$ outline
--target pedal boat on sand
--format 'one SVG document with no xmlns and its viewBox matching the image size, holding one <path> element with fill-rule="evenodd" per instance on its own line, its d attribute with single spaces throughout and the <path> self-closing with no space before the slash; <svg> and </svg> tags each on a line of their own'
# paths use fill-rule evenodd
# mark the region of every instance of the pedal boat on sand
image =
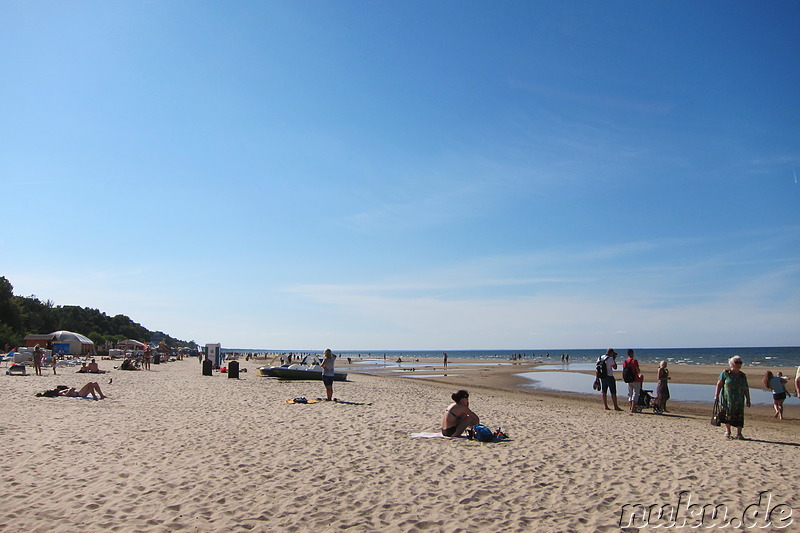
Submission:
<svg viewBox="0 0 800 533">
<path fill-rule="evenodd" d="M 304 361 L 296 364 L 286 364 L 278 366 L 266 366 L 258 368 L 260 375 L 290 380 L 322 380 L 322 368 L 316 360 L 310 365 Z M 346 381 L 347 376 L 347 372 L 334 372 L 333 381 Z"/>
</svg>

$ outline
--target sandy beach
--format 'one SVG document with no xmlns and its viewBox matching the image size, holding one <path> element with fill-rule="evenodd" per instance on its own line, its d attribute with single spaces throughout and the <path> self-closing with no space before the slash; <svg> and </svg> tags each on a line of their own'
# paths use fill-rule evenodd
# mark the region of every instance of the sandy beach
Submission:
<svg viewBox="0 0 800 533">
<path fill-rule="evenodd" d="M 670 414 L 605 412 L 596 397 L 542 392 L 520 387 L 514 374 L 530 369 L 529 364 L 461 367 L 451 359 L 451 369 L 458 377 L 415 378 L 351 373 L 348 382 L 334 384 L 335 396 L 350 403 L 286 404 L 287 398 L 324 396 L 321 382 L 283 381 L 257 376 L 263 360 L 243 362 L 239 381 L 222 374 L 203 377 L 197 359 L 152 366 L 152 371 L 127 372 L 112 369 L 120 362 L 100 361 L 110 373 L 90 376 L 65 369 L 57 376 L 0 377 L 4 416 L 0 436 L 3 458 L 0 495 L 0 531 L 222 532 L 227 531 L 616 531 L 622 524 L 646 525 L 633 514 L 639 505 L 665 508 L 664 518 L 649 517 L 648 527 L 669 528 L 668 509 L 677 506 L 671 526 L 718 525 L 766 526 L 761 531 L 800 529 L 800 482 L 791 469 L 800 455 L 800 404 L 795 397 L 787 401 L 785 422 L 771 420 L 771 405 L 748 410 L 744 433 L 751 441 L 726 441 L 723 429 L 710 426 L 708 406 L 672 402 Z M 436 432 L 451 392 L 461 387 L 471 390 L 471 406 L 487 426 L 502 426 L 512 439 L 498 443 L 480 443 L 464 439 L 410 438 L 412 432 Z M 98 382 L 109 399 L 37 398 L 34 394 L 57 385 L 81 386 L 90 380 Z M 722 367 L 671 367 L 674 382 L 714 383 Z M 702 517 L 702 506 L 720 506 L 728 511 L 725 518 Z"/>
</svg>

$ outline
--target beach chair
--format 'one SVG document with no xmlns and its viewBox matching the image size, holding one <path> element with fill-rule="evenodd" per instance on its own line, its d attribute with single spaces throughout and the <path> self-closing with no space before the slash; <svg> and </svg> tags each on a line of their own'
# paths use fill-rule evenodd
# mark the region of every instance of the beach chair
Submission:
<svg viewBox="0 0 800 533">
<path fill-rule="evenodd" d="M 24 364 L 14 363 L 8 368 L 6 375 L 20 375 L 24 376 L 27 375 L 26 367 Z"/>
</svg>

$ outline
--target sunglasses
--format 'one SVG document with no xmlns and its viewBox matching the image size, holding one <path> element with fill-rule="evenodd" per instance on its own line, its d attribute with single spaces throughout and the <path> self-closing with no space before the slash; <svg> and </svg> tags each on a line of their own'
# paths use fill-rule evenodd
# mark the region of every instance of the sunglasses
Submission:
<svg viewBox="0 0 800 533">
<path fill-rule="evenodd" d="M 741 365 L 744 363 L 740 360 L 736 361 L 734 361 L 733 364 L 736 365 Z"/>
</svg>

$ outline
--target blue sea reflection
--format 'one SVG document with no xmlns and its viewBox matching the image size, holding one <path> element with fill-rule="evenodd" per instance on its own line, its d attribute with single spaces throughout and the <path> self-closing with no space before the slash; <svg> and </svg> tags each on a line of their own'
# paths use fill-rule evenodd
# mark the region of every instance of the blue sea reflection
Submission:
<svg viewBox="0 0 800 533">
<path fill-rule="evenodd" d="M 595 363 L 565 363 L 563 364 L 540 365 L 536 367 L 537 370 L 548 371 L 595 371 Z"/>
<path fill-rule="evenodd" d="M 530 387 L 583 394 L 601 394 L 591 388 L 594 381 L 593 376 L 577 372 L 559 371 L 541 371 L 517 374 L 531 381 Z M 704 403 L 712 404 L 716 384 L 703 385 L 670 383 L 670 401 L 680 401 Z M 771 392 L 750 387 L 751 400 L 752 404 L 773 404 Z M 627 396 L 627 386 L 623 381 L 617 380 L 617 389 L 619 397 Z M 652 391 L 654 397 L 657 384 L 644 382 L 643 389 Z M 570 365 L 571 369 L 578 370 L 577 365 Z M 595 365 L 588 365 L 593 369 Z"/>
<path fill-rule="evenodd" d="M 359 366 L 366 367 L 395 368 L 408 369 L 412 368 L 421 369 L 433 369 L 437 368 L 441 370 L 443 367 L 443 363 L 432 363 L 429 361 L 419 362 L 412 360 L 404 360 L 399 363 L 395 361 L 386 361 L 379 359 L 364 359 L 360 360 L 353 360 L 351 365 L 355 372 Z M 450 368 L 454 367 L 487 366 L 503 366 L 513 364 L 509 362 L 492 362 L 488 363 L 480 362 L 470 362 L 462 360 L 450 360 L 448 367 Z"/>
</svg>

